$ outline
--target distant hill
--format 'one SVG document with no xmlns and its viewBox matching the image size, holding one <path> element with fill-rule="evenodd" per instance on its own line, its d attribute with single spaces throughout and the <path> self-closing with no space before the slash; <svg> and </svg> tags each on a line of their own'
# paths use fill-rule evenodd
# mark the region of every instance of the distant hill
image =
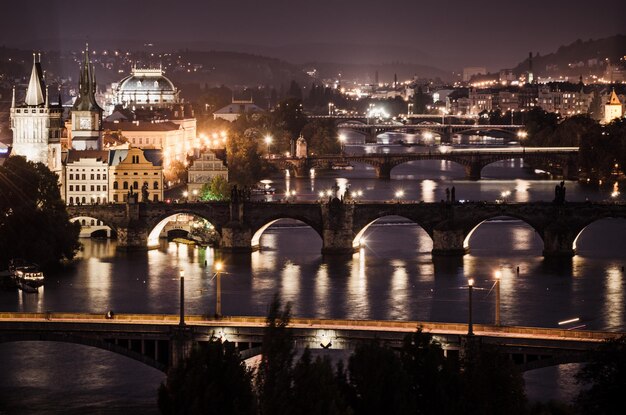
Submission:
<svg viewBox="0 0 626 415">
<path fill-rule="evenodd" d="M 559 47 L 558 51 L 542 56 L 533 56 L 533 69 L 535 73 L 541 76 L 557 74 L 568 75 L 584 75 L 598 71 L 606 64 L 604 60 L 608 58 L 612 64 L 619 63 L 626 55 L 626 35 L 617 35 L 609 37 L 595 40 L 592 39 L 585 41 L 579 39 L 568 45 Z M 514 67 L 514 72 L 518 74 L 522 73 L 528 70 L 528 58 Z"/>
<path fill-rule="evenodd" d="M 312 62 L 305 65 L 306 70 L 316 69 L 318 73 L 317 77 L 322 79 L 327 78 L 354 81 L 361 83 L 374 83 L 377 71 L 379 83 L 392 83 L 396 74 L 399 82 L 411 79 L 415 76 L 419 78 L 427 78 L 432 79 L 439 78 L 445 81 L 449 81 L 452 77 L 452 73 L 432 66 L 422 65 L 412 63 L 396 62 L 381 64 L 357 64 L 325 62 Z"/>
</svg>

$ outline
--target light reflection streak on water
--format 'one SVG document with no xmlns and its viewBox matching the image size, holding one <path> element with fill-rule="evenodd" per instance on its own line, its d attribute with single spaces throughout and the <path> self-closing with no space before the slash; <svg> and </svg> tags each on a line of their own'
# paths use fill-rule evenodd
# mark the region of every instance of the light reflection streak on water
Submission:
<svg viewBox="0 0 626 415">
<path fill-rule="evenodd" d="M 315 294 L 314 292 L 316 306 L 317 306 L 318 313 L 320 318 L 330 318 L 329 295 L 329 283 L 328 266 L 322 263 L 315 277 Z"/>
<path fill-rule="evenodd" d="M 427 179 L 422 181 L 420 185 L 421 191 L 421 199 L 425 202 L 437 202 L 436 194 L 437 184 L 435 181 Z"/>
<path fill-rule="evenodd" d="M 521 203 L 529 202 L 530 198 L 528 191 L 530 187 L 530 182 L 526 180 L 516 179 L 515 182 L 515 189 L 514 196 L 516 202 Z"/>
<path fill-rule="evenodd" d="M 290 261 L 287 261 L 282 268 L 280 275 L 280 280 L 281 284 L 280 291 L 283 302 L 292 302 L 292 310 L 295 316 L 296 315 L 301 313 L 300 306 L 300 302 L 297 300 L 300 294 L 300 279 L 301 277 L 300 266 L 295 264 Z"/>
<path fill-rule="evenodd" d="M 392 319 L 407 320 L 410 313 L 410 311 L 407 306 L 411 302 L 407 300 L 409 299 L 408 287 L 408 274 L 405 261 L 399 259 L 391 261 L 391 265 L 393 268 L 393 272 L 391 276 L 391 290 L 387 298 L 388 302 L 387 309 L 389 310 L 387 318 Z"/>
<path fill-rule="evenodd" d="M 366 256 L 365 252 L 365 248 L 360 248 L 358 255 L 356 253 L 352 258 L 352 265 L 348 279 L 346 298 L 346 302 L 352 306 L 347 311 L 347 319 L 365 319 L 369 317 L 369 302 L 367 296 Z"/>
<path fill-rule="evenodd" d="M 606 325 L 609 329 L 616 330 L 624 326 L 624 284 L 622 271 L 616 267 L 614 267 L 606 270 L 605 281 L 604 285 L 605 289 L 604 297 L 606 302 L 604 302 L 605 308 L 604 313 L 606 321 Z"/>
</svg>

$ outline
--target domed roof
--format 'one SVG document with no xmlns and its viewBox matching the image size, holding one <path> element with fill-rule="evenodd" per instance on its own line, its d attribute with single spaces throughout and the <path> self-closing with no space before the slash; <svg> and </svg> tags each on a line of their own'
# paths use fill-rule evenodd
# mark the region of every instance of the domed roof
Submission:
<svg viewBox="0 0 626 415">
<path fill-rule="evenodd" d="M 118 92 L 148 92 L 157 95 L 161 93 L 175 93 L 176 89 L 173 84 L 168 78 L 164 76 L 161 69 L 138 69 L 134 68 L 131 74 L 120 81 L 118 88 Z"/>
</svg>

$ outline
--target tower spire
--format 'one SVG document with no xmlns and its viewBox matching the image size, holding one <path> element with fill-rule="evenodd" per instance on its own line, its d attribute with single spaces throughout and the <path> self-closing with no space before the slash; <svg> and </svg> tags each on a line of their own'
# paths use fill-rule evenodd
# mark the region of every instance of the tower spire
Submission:
<svg viewBox="0 0 626 415">
<path fill-rule="evenodd" d="M 12 99 L 11 108 L 15 108 L 15 86 L 13 86 L 12 91 Z"/>
<path fill-rule="evenodd" d="M 35 52 L 33 54 L 33 65 L 31 75 L 27 89 L 25 101 L 26 105 L 34 106 L 43 104 L 45 100 L 43 88 L 44 88 L 44 83 L 43 76 L 40 63 L 37 61 Z"/>
<path fill-rule="evenodd" d="M 86 43 L 85 47 L 83 63 L 82 62 L 79 78 L 78 96 L 72 109 L 80 111 L 91 111 L 95 110 L 101 112 L 102 110 L 97 103 L 95 98 L 96 86 L 96 81 L 94 67 L 89 58 L 89 50 L 88 43 Z"/>
</svg>

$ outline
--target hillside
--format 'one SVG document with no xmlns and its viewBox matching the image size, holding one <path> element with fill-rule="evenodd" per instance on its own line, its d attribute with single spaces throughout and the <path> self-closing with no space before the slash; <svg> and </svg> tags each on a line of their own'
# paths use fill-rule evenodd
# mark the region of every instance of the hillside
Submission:
<svg viewBox="0 0 626 415">
<path fill-rule="evenodd" d="M 626 55 L 626 35 L 617 35 L 601 39 L 584 41 L 579 39 L 568 45 L 560 47 L 556 52 L 546 55 L 533 57 L 533 68 L 535 73 L 540 76 L 553 75 L 566 75 L 575 76 L 601 72 L 605 67 L 606 63 L 605 59 L 609 59 L 612 64 L 623 63 Z M 528 58 L 514 67 L 514 72 L 519 74 L 528 70 Z"/>
</svg>

